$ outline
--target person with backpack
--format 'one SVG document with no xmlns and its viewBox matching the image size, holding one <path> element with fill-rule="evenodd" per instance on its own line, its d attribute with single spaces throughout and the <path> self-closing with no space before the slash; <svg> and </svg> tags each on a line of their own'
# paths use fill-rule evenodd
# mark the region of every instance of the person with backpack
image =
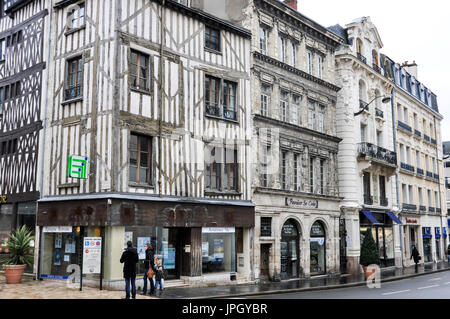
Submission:
<svg viewBox="0 0 450 319">
<path fill-rule="evenodd" d="M 127 247 L 121 256 L 120 263 L 124 263 L 123 271 L 124 275 L 126 295 L 125 299 L 130 299 L 130 283 L 131 285 L 131 295 L 133 299 L 136 299 L 136 287 L 135 283 L 136 275 L 136 265 L 139 261 L 139 257 L 136 248 L 132 247 L 132 241 L 127 241 Z"/>
<path fill-rule="evenodd" d="M 161 295 L 163 288 L 162 280 L 165 279 L 165 275 L 163 267 L 160 259 L 156 257 L 155 258 L 155 264 L 156 268 L 155 275 L 155 290 L 157 290 L 159 285 L 159 289 Z"/>
<path fill-rule="evenodd" d="M 144 284 L 143 289 L 141 294 L 146 296 L 147 290 L 147 280 L 151 281 L 150 282 L 150 290 L 149 295 L 150 295 L 154 294 L 155 290 L 153 279 L 153 276 L 149 276 L 149 272 L 150 268 L 152 270 L 150 274 L 154 274 L 155 270 L 154 257 L 153 245 L 150 243 L 146 245 L 146 250 L 144 264 L 145 270 L 143 280 L 144 280 Z"/>
</svg>

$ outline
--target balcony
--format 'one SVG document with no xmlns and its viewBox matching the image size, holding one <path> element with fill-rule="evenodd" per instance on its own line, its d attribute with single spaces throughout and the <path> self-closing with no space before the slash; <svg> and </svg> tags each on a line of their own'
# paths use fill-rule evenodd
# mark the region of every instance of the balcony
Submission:
<svg viewBox="0 0 450 319">
<path fill-rule="evenodd" d="M 410 133 L 412 133 L 412 128 L 408 125 L 400 121 L 398 121 L 398 127 Z"/>
<path fill-rule="evenodd" d="M 368 102 L 367 104 L 365 101 L 361 100 L 359 100 L 359 103 L 360 107 L 359 105 L 360 110 L 365 110 L 369 112 Z"/>
<path fill-rule="evenodd" d="M 431 141 L 430 142 L 430 137 L 428 135 L 424 134 L 423 137 L 425 141 L 430 143 Z"/>
<path fill-rule="evenodd" d="M 415 137 L 416 136 L 420 138 L 422 137 L 422 135 L 420 131 L 416 130 L 414 130 Z"/>
<path fill-rule="evenodd" d="M 375 113 L 376 117 L 384 118 L 384 112 L 378 108 L 375 108 Z"/>
<path fill-rule="evenodd" d="M 417 168 L 416 171 L 418 175 L 424 176 L 424 170 L 420 168 Z"/>
<path fill-rule="evenodd" d="M 419 211 L 424 212 L 426 212 L 426 206 L 421 206 L 423 205 L 419 206 Z"/>
<path fill-rule="evenodd" d="M 397 155 L 396 153 L 370 143 L 365 142 L 358 144 L 358 158 L 369 158 L 373 160 L 376 160 L 380 162 L 389 166 L 397 166 Z"/>
<path fill-rule="evenodd" d="M 362 57 L 361 53 L 357 53 L 357 58 L 362 62 L 366 64 L 367 64 L 367 60 L 363 55 Z"/>
<path fill-rule="evenodd" d="M 367 205 L 373 205 L 373 196 L 365 194 L 364 195 L 364 204 Z"/>
<path fill-rule="evenodd" d="M 433 173 L 428 171 L 426 171 L 426 177 L 429 178 L 433 178 Z"/>
<path fill-rule="evenodd" d="M 374 63 L 373 62 L 372 67 L 377 73 L 382 74 L 381 68 Z"/>
<path fill-rule="evenodd" d="M 402 205 L 402 209 L 405 210 L 415 211 L 417 210 L 417 206 L 416 205 L 403 203 Z"/>
<path fill-rule="evenodd" d="M 433 212 L 435 212 L 435 208 L 433 207 L 428 207 L 428 211 L 431 212 L 435 213 Z"/>
<path fill-rule="evenodd" d="M 408 164 L 401 162 L 400 165 L 401 169 L 407 170 L 408 171 L 414 173 L 415 171 L 414 167 Z"/>
<path fill-rule="evenodd" d="M 388 205 L 388 199 L 384 197 L 380 197 L 380 206 L 387 207 Z"/>
</svg>

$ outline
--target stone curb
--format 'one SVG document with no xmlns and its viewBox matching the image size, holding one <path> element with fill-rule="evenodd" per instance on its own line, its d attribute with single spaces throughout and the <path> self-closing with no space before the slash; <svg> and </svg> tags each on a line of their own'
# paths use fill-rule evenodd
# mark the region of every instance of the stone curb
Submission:
<svg viewBox="0 0 450 319">
<path fill-rule="evenodd" d="M 216 296 L 192 297 L 188 299 L 209 299 L 230 298 L 250 296 L 259 296 L 271 294 L 280 294 L 311 291 L 328 290 L 343 288 L 348 288 L 353 287 L 362 286 L 366 285 L 366 282 L 358 282 L 354 283 L 345 284 L 337 285 L 333 285 L 316 287 L 302 288 L 287 289 L 279 290 L 272 290 L 261 292 L 255 292 L 232 294 Z M 380 283 L 397 281 L 415 277 L 448 271 L 450 271 L 450 268 L 446 268 L 428 272 L 395 277 L 383 279 L 382 278 Z"/>
</svg>

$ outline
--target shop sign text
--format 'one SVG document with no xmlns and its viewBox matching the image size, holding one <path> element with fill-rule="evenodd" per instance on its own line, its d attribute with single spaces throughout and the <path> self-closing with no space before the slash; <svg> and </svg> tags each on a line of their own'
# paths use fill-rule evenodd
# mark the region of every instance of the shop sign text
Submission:
<svg viewBox="0 0 450 319">
<path fill-rule="evenodd" d="M 406 218 L 406 223 L 409 224 L 417 224 L 418 223 L 416 219 L 412 219 Z"/>
<path fill-rule="evenodd" d="M 285 201 L 285 205 L 288 206 L 292 207 L 309 208 L 313 208 L 317 209 L 318 207 L 318 200 L 298 200 L 291 198 L 287 198 L 286 196 Z"/>
</svg>

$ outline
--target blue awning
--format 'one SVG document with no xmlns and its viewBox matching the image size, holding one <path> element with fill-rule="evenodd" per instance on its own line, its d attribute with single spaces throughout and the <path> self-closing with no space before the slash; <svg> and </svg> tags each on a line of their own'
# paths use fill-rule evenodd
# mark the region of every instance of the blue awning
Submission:
<svg viewBox="0 0 450 319">
<path fill-rule="evenodd" d="M 374 224 L 380 224 L 380 222 L 374 217 L 370 211 L 366 210 L 362 210 L 362 213 Z"/>
<path fill-rule="evenodd" d="M 450 229 L 450 219 L 448 219 L 448 226 Z"/>
<path fill-rule="evenodd" d="M 447 236 L 447 228 L 445 227 L 443 227 L 443 237 L 446 238 Z"/>
<path fill-rule="evenodd" d="M 396 217 L 394 213 L 390 212 L 386 212 L 387 215 L 396 223 L 400 225 L 403 223 Z"/>
</svg>

